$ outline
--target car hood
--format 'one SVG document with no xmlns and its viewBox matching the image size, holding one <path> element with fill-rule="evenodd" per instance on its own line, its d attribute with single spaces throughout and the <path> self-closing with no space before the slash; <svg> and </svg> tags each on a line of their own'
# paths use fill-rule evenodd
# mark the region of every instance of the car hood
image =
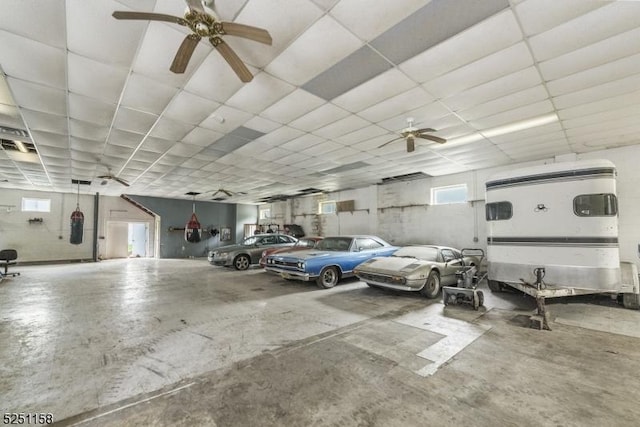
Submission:
<svg viewBox="0 0 640 427">
<path fill-rule="evenodd" d="M 311 249 L 301 250 L 296 252 L 295 255 L 290 255 L 286 253 L 277 254 L 271 254 L 274 256 L 281 257 L 290 260 L 292 259 L 305 261 L 306 260 L 325 257 L 336 256 L 343 255 L 351 252 L 339 251 L 322 251 Z"/>
<path fill-rule="evenodd" d="M 210 251 L 213 252 L 230 252 L 235 251 L 241 249 L 245 249 L 250 248 L 253 246 L 248 246 L 237 244 L 235 245 L 231 245 L 223 246 L 211 249 Z"/>
<path fill-rule="evenodd" d="M 408 274 L 424 266 L 429 266 L 433 264 L 433 262 L 413 258 L 395 257 L 391 256 L 389 257 L 376 257 L 359 265 L 356 269 L 356 273 L 358 271 L 374 272 L 388 274 Z"/>
</svg>

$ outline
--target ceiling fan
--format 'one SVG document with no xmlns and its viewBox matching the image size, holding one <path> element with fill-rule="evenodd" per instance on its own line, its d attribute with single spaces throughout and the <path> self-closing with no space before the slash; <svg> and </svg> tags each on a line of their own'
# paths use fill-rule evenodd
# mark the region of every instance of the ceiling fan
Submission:
<svg viewBox="0 0 640 427">
<path fill-rule="evenodd" d="M 170 70 L 175 73 L 184 73 L 184 72 L 199 41 L 204 37 L 212 44 L 243 82 L 248 82 L 253 79 L 253 75 L 231 47 L 221 37 L 225 35 L 238 36 L 268 45 L 272 45 L 272 39 L 268 31 L 257 27 L 237 23 L 220 21 L 216 16 L 206 12 L 200 0 L 186 0 L 188 7 L 183 18 L 166 14 L 129 11 L 113 11 L 113 18 L 122 19 L 160 21 L 175 23 L 190 28 L 193 33 L 186 36 L 176 54 L 171 65 Z"/>
<path fill-rule="evenodd" d="M 215 200 L 217 195 L 220 194 L 226 195 L 228 197 L 232 197 L 235 195 L 245 195 L 248 193 L 242 192 L 235 192 L 228 190 L 220 188 L 212 194 L 212 198 Z"/>
<path fill-rule="evenodd" d="M 117 182 L 127 187 L 131 186 L 130 185 L 127 181 L 114 175 L 111 173 L 111 169 L 108 169 L 108 173 L 105 175 L 97 176 L 97 178 L 102 179 L 101 185 L 106 185 L 108 180 L 112 180 Z"/>
<path fill-rule="evenodd" d="M 428 133 L 436 132 L 436 130 L 431 128 L 425 128 L 419 129 L 413 126 L 414 119 L 410 117 L 411 118 L 407 118 L 408 127 L 401 131 L 401 136 L 385 143 L 377 147 L 380 148 L 400 139 L 405 139 L 407 143 L 407 152 L 411 152 L 415 151 L 415 138 L 419 138 L 428 140 L 436 142 L 442 144 L 446 142 L 446 139 L 431 135 Z"/>
</svg>

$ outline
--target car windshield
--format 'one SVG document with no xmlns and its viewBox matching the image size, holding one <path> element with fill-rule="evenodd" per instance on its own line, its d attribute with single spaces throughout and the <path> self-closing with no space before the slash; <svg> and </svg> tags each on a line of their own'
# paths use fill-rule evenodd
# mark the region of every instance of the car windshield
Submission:
<svg viewBox="0 0 640 427">
<path fill-rule="evenodd" d="M 328 251 L 348 251 L 351 245 L 352 239 L 347 237 L 335 237 L 331 238 L 326 238 L 318 242 L 315 248 L 319 250 Z"/>
<path fill-rule="evenodd" d="M 391 255 L 397 257 L 405 257 L 421 259 L 427 261 L 437 261 L 438 250 L 432 247 L 412 246 L 408 246 L 399 249 Z"/>
<path fill-rule="evenodd" d="M 315 240 L 309 239 L 303 239 L 305 238 L 298 240 L 294 246 L 299 247 L 303 247 L 312 248 L 315 246 L 316 242 Z"/>
</svg>

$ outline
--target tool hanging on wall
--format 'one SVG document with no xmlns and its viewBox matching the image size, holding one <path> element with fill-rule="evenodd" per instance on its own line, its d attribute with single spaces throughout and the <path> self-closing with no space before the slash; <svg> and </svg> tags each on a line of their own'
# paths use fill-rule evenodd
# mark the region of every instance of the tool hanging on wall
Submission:
<svg viewBox="0 0 640 427">
<path fill-rule="evenodd" d="M 75 211 L 71 213 L 70 224 L 71 225 L 70 242 L 71 244 L 78 245 L 82 243 L 83 239 L 83 231 L 84 217 L 83 213 L 79 210 L 79 187 L 80 183 L 78 182 L 77 202 L 77 206 Z"/>
<path fill-rule="evenodd" d="M 186 225 L 185 230 L 185 239 L 187 242 L 194 243 L 200 242 L 202 233 L 201 226 L 195 213 L 195 194 L 193 194 L 193 207 L 192 214 L 190 219 Z"/>
</svg>

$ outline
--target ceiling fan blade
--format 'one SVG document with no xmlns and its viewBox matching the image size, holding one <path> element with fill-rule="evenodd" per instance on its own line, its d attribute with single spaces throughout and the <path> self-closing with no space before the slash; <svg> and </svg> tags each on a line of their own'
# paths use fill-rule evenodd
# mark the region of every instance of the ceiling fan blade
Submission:
<svg viewBox="0 0 640 427">
<path fill-rule="evenodd" d="M 130 185 L 128 182 L 123 179 L 113 176 L 112 179 L 123 185 L 127 187 L 131 186 Z"/>
<path fill-rule="evenodd" d="M 436 136 L 430 135 L 417 135 L 417 137 L 424 139 L 430 140 L 441 144 L 446 143 L 446 139 L 441 138 Z"/>
<path fill-rule="evenodd" d="M 229 197 L 231 197 L 234 195 L 231 192 L 223 189 L 220 189 L 219 191 L 225 194 Z"/>
<path fill-rule="evenodd" d="M 183 18 L 170 15 L 163 14 L 157 13 L 139 12 L 131 11 L 114 11 L 112 16 L 117 19 L 143 20 L 158 21 L 162 21 L 180 24 L 181 25 L 185 25 L 186 23 Z"/>
<path fill-rule="evenodd" d="M 268 45 L 272 45 L 272 39 L 268 31 L 264 29 L 252 26 L 230 22 L 221 22 L 221 27 L 220 34 L 226 34 L 245 38 Z"/>
<path fill-rule="evenodd" d="M 381 148 L 391 143 L 392 142 L 394 142 L 398 140 L 403 139 L 403 137 L 400 137 L 396 138 L 385 143 L 377 147 L 380 148 Z"/>
<path fill-rule="evenodd" d="M 417 133 L 434 132 L 436 132 L 436 130 L 431 128 L 425 128 L 421 129 L 418 129 L 413 132 Z"/>
<path fill-rule="evenodd" d="M 205 14 L 205 11 L 200 0 L 186 0 L 186 2 L 189 8 L 200 13 Z"/>
<path fill-rule="evenodd" d="M 411 152 L 415 151 L 415 141 L 413 137 L 409 137 L 408 139 L 407 137 L 407 152 Z"/>
<path fill-rule="evenodd" d="M 176 54 L 170 68 L 171 71 L 178 74 L 184 73 L 185 70 L 197 45 L 201 38 L 195 34 L 191 34 L 186 36 Z"/>
<path fill-rule="evenodd" d="M 248 82 L 252 80 L 253 76 L 246 66 L 228 44 L 218 37 L 213 37 L 209 39 L 213 45 L 223 57 L 242 81 L 244 82 Z"/>
</svg>

